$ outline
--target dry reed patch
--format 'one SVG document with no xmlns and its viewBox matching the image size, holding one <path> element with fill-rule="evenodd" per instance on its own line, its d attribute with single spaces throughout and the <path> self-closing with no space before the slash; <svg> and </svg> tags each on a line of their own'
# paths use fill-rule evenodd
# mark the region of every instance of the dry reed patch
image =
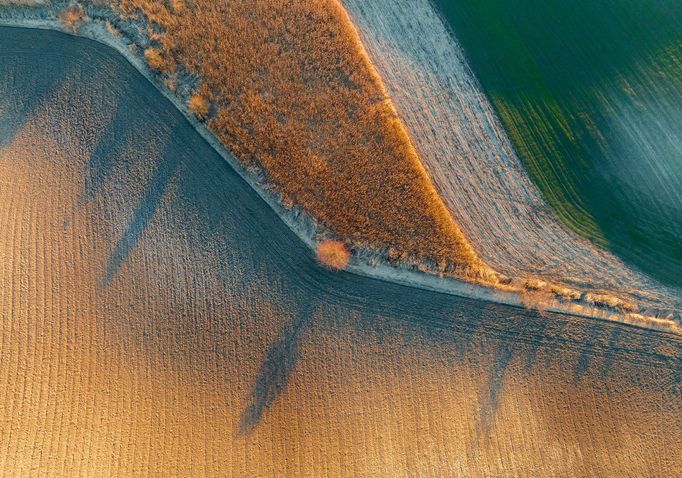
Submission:
<svg viewBox="0 0 682 478">
<path fill-rule="evenodd" d="M 527 279 L 524 284 L 524 288 L 528 290 L 532 290 L 534 291 L 539 290 L 543 290 L 547 288 L 547 284 L 545 281 L 538 279 Z"/>
<path fill-rule="evenodd" d="M 624 315 L 626 322 L 645 327 L 668 331 L 675 333 L 682 333 L 680 326 L 675 320 L 669 317 L 663 318 L 631 312 Z"/>
<path fill-rule="evenodd" d="M 197 117 L 201 119 L 205 119 L 208 115 L 210 107 L 210 101 L 204 96 L 199 94 L 195 94 L 189 99 L 188 103 L 188 107 L 191 113 Z"/>
<path fill-rule="evenodd" d="M 176 74 L 172 74 L 163 79 L 163 84 L 170 92 L 177 93 L 178 79 Z"/>
<path fill-rule="evenodd" d="M 79 3 L 74 3 L 67 7 L 60 13 L 59 18 L 63 25 L 68 28 L 75 33 L 84 21 L 85 13 L 84 9 Z"/>
<path fill-rule="evenodd" d="M 121 36 L 121 32 L 109 21 L 107 21 L 106 24 L 107 31 L 114 37 L 119 37 Z"/>
<path fill-rule="evenodd" d="M 551 292 L 556 296 L 561 298 L 567 301 L 575 301 L 579 300 L 582 294 L 580 291 L 559 285 L 554 284 L 550 286 Z"/>
<path fill-rule="evenodd" d="M 145 50 L 144 55 L 149 67 L 162 73 L 170 73 L 175 71 L 175 62 L 165 54 L 163 50 L 153 47 L 151 47 Z"/>
<path fill-rule="evenodd" d="M 448 263 L 447 272 L 461 276 L 495 278 L 495 273 L 480 260 L 445 207 L 427 175 L 377 73 L 363 49 L 353 25 L 338 0 L 196 0 L 192 2 L 170 2 L 158 0 L 120 0 L 120 14 L 130 17 L 142 15 L 154 25 L 154 45 L 149 63 L 164 72 L 162 58 L 172 60 L 200 78 L 203 91 L 208 92 L 215 109 L 207 126 L 244 165 L 261 169 L 276 190 L 307 211 L 339 238 L 356 246 L 383 250 L 394 249 L 401 256 L 431 264 Z"/>
<path fill-rule="evenodd" d="M 322 265 L 335 270 L 341 270 L 347 268 L 350 258 L 350 252 L 342 242 L 333 240 L 327 240 L 320 243 L 317 247 L 317 254 L 318 260 Z"/>
<path fill-rule="evenodd" d="M 620 309 L 634 312 L 636 309 L 634 305 L 630 304 L 615 296 L 607 294 L 601 294 L 587 293 L 583 295 L 583 300 L 588 303 L 603 307 L 608 307 L 614 309 Z"/>
</svg>

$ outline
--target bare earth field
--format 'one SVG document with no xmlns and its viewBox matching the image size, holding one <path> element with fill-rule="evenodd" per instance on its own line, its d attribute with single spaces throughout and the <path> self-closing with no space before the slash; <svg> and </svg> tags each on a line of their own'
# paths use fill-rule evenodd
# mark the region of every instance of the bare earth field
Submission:
<svg viewBox="0 0 682 478">
<path fill-rule="evenodd" d="M 679 336 L 620 324 L 549 313 L 545 318 L 532 311 L 454 297 L 319 268 L 311 253 L 158 91 L 118 54 L 99 44 L 53 32 L 0 27 L 0 403 L 0 476 L 330 476 L 425 477 L 442 476 L 677 477 L 682 469 L 682 341 Z"/>
<path fill-rule="evenodd" d="M 377 69 L 386 85 L 424 165 L 451 213 L 483 260 L 500 272 L 514 277 L 531 275 L 562 283 L 583 290 L 605 289 L 624 295 L 646 307 L 682 308 L 682 292 L 677 288 L 665 286 L 625 264 L 618 258 L 566 229 L 546 206 L 537 188 L 530 179 L 469 67 L 462 51 L 428 0 L 343 0 Z"/>
</svg>

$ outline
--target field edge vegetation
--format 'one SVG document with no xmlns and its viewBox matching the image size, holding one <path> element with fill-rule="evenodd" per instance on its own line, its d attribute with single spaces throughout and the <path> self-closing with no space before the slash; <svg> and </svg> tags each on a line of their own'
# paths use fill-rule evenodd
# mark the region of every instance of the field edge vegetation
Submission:
<svg viewBox="0 0 682 478">
<path fill-rule="evenodd" d="M 150 66 L 157 71 L 171 90 L 183 73 L 198 79 L 189 107 L 245 166 L 261 172 L 286 205 L 303 209 L 336 238 L 352 249 L 380 250 L 389 262 L 415 264 L 430 271 L 478 282 L 497 283 L 497 274 L 483 263 L 445 207 L 421 163 L 407 133 L 343 6 L 335 0 L 276 2 L 260 0 L 255 2 L 195 2 L 147 0 L 120 0 L 112 6 L 120 17 L 146 25 L 149 41 L 144 52 Z"/>
<path fill-rule="evenodd" d="M 450 246 L 437 249 L 429 242 L 415 244 L 413 236 L 411 248 L 401 248 L 401 240 L 406 239 L 405 233 L 414 233 L 414 226 L 396 237 L 394 241 L 379 242 L 354 234 L 342 235 L 323 220 L 316 239 L 319 244 L 336 243 L 352 253 L 373 263 L 377 254 L 393 264 L 429 273 L 450 276 L 508 291 L 520 293 L 524 305 L 540 310 L 568 309 L 579 315 L 614 317 L 613 313 L 619 314 L 617 320 L 674 331 L 680 331 L 675 320 L 669 320 L 670 316 L 658 313 L 654 316 L 638 314 L 638 305 L 623 301 L 607 290 L 602 294 L 586 294 L 532 278 L 510 278 L 499 275 L 479 259 L 471 246 L 462 235 L 437 194 L 411 144 L 410 140 L 362 46 L 350 19 L 341 5 L 334 1 L 340 10 L 338 14 L 348 22 L 349 34 L 357 42 L 355 47 L 367 69 L 370 81 L 380 92 L 379 106 L 380 118 L 391 124 L 397 138 L 405 141 L 397 147 L 423 187 L 421 198 L 430 197 L 433 201 L 428 210 L 436 213 L 431 226 L 439 226 L 442 234 L 449 226 L 455 237 L 450 239 Z M 108 31 L 113 37 L 123 36 L 133 43 L 129 46 L 139 54 L 159 76 L 163 85 L 175 96 L 186 98 L 188 112 L 206 123 L 214 134 L 218 108 L 221 103 L 205 82 L 199 82 L 195 73 L 189 72 L 184 64 L 171 54 L 171 48 L 155 23 L 147 23 L 146 36 L 135 38 L 130 31 L 139 31 L 146 18 L 136 6 L 132 12 L 116 11 L 112 16 L 109 2 L 82 2 L 69 4 L 58 16 L 68 30 L 73 31 L 89 20 L 93 12 L 92 3 L 108 5 L 93 11 L 97 19 L 106 23 Z M 315 214 L 289 194 L 275 180 L 268 184 L 275 190 L 284 206 L 297 210 L 301 208 L 319 221 Z M 255 174 L 264 173 L 269 180 L 267 167 L 253 156 L 242 162 L 248 171 Z M 343 253 L 339 265 L 326 264 L 337 269 L 346 267 L 348 259 Z M 85 6 L 85 15 L 78 14 L 76 19 L 64 13 L 80 12 L 80 4 Z M 466 253 L 453 260 L 447 255 L 454 251 Z M 182 2 L 173 2 L 172 8 L 182 9 Z M 323 265 L 328 258 L 322 254 L 320 260 Z M 425 239 L 423 234 L 416 234 L 416 238 Z M 384 230 L 379 237 L 384 237 L 388 231 Z M 147 46 L 140 49 L 140 43 Z M 138 0 L 121 0 L 133 2 Z"/>
</svg>

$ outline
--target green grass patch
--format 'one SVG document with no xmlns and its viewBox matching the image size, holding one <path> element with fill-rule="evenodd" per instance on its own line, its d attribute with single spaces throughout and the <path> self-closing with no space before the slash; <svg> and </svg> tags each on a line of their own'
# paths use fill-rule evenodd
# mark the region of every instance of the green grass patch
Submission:
<svg viewBox="0 0 682 478">
<path fill-rule="evenodd" d="M 682 286 L 682 26 L 682 9 L 678 0 L 577 0 L 570 2 L 559 0 L 532 1 L 528 0 L 436 0 L 462 45 L 477 77 L 491 100 L 523 162 L 551 207 L 567 226 L 653 276 L 668 283 Z"/>
</svg>

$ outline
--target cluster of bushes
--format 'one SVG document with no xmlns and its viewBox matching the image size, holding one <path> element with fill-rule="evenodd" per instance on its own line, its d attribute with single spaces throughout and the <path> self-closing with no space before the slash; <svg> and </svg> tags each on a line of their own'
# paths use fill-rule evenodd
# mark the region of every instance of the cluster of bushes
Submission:
<svg viewBox="0 0 682 478">
<path fill-rule="evenodd" d="M 83 7 L 77 3 L 73 3 L 62 11 L 60 16 L 60 20 L 65 26 L 75 32 L 84 20 L 85 16 L 85 12 Z"/>
</svg>

